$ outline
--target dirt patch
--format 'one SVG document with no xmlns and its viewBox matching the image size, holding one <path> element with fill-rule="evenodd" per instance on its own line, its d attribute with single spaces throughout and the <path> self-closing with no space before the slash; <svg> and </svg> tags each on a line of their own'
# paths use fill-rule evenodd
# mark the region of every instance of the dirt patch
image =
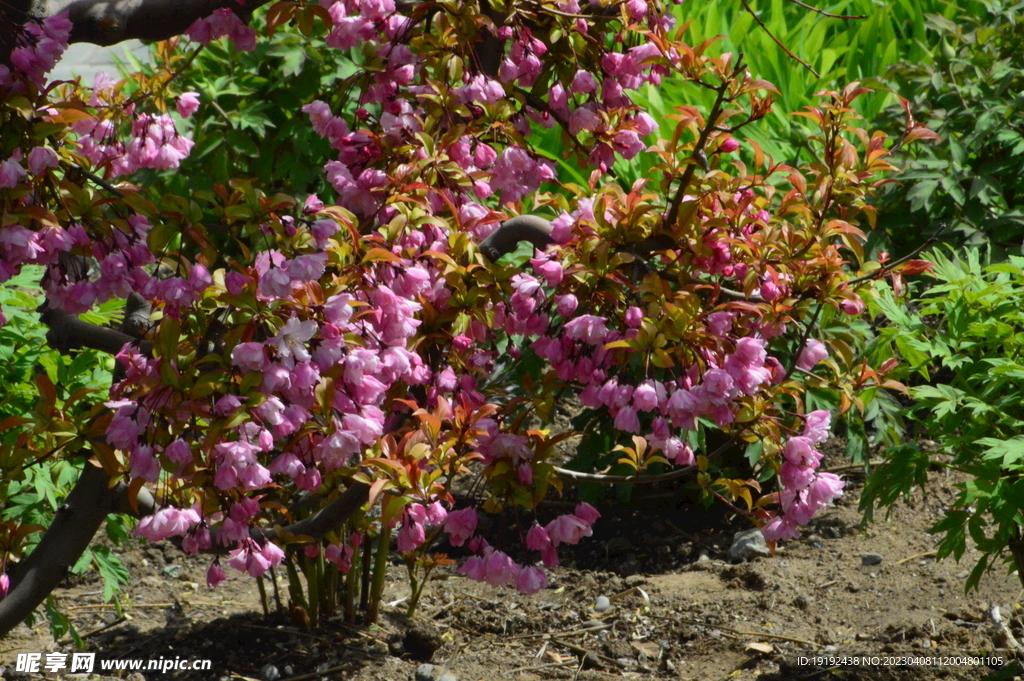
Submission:
<svg viewBox="0 0 1024 681">
<path fill-rule="evenodd" d="M 1024 638 L 1017 578 L 998 569 L 984 577 L 979 591 L 965 596 L 962 586 L 978 554 L 969 552 L 962 563 L 933 561 L 934 538 L 926 533 L 953 497 L 947 478 L 935 477 L 927 490 L 862 531 L 855 478 L 847 496 L 772 558 L 733 566 L 723 560 L 734 532 L 746 526 L 722 523 L 715 515 L 677 509 L 680 492 L 663 492 L 625 504 L 598 505 L 605 517 L 595 526 L 596 533 L 552 572 L 550 588 L 531 596 L 471 582 L 449 568 L 428 586 L 421 603 L 418 630 L 411 636 L 400 605 L 384 607 L 380 625 L 362 628 L 334 621 L 310 633 L 283 614 L 264 617 L 252 579 L 234 574 L 214 592 L 202 586 L 208 559 L 189 559 L 170 544 L 128 547 L 121 552 L 133 575 L 124 621 L 102 601 L 101 584 L 87 581 L 60 590 L 56 595 L 99 660 L 210 660 L 210 671 L 110 671 L 69 678 L 210 680 L 248 678 L 269 681 L 325 678 L 352 681 L 412 680 L 421 664 L 423 642 L 439 647 L 433 655 L 434 674 L 450 673 L 460 680 L 621 679 L 921 679 L 1013 678 L 1023 672 L 1008 650 L 997 648 L 999 640 L 985 615 L 990 603 L 999 604 L 1017 638 Z M 13 670 L 17 652 L 73 652 L 68 642 L 54 643 L 44 626 L 21 626 L 0 644 L 3 679 L 58 678 L 58 674 L 29 675 Z M 409 595 L 403 565 L 393 564 L 384 597 L 388 604 Z M 863 567 L 861 555 L 881 554 L 882 563 Z M 602 595 L 610 600 L 606 610 L 593 607 Z M 496 522 L 512 537 L 519 530 Z"/>
</svg>

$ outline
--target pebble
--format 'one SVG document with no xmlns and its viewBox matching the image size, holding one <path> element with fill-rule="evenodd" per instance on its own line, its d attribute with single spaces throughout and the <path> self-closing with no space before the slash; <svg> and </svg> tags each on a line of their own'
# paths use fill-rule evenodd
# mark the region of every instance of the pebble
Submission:
<svg viewBox="0 0 1024 681">
<path fill-rule="evenodd" d="M 633 587 L 640 586 L 646 584 L 648 580 L 645 576 L 641 575 L 631 575 L 625 578 L 625 585 L 628 587 Z"/>
<path fill-rule="evenodd" d="M 262 681 L 275 681 L 281 677 L 281 674 L 278 668 L 272 664 L 267 664 L 260 668 L 259 676 Z"/>
<path fill-rule="evenodd" d="M 873 553 L 864 553 L 861 557 L 862 566 L 870 566 L 877 565 L 881 563 L 883 559 L 882 555 Z"/>
<path fill-rule="evenodd" d="M 727 552 L 727 559 L 732 562 L 739 562 L 748 561 L 758 557 L 769 557 L 771 553 L 760 529 L 756 528 L 746 530 L 735 533 L 732 544 Z"/>
<path fill-rule="evenodd" d="M 596 600 L 593 608 L 595 612 L 601 613 L 607 611 L 611 607 L 611 603 L 609 598 L 605 596 L 599 596 Z"/>
<path fill-rule="evenodd" d="M 424 663 L 417 668 L 414 674 L 414 681 L 457 681 L 457 676 L 450 672 L 446 672 L 435 679 L 434 675 L 438 672 L 434 664 Z"/>
</svg>

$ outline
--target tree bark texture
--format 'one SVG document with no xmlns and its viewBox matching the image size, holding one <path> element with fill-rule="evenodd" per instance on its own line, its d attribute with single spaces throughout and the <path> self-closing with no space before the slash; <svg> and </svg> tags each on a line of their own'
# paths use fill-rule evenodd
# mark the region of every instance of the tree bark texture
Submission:
<svg viewBox="0 0 1024 681">
<path fill-rule="evenodd" d="M 0 639 L 33 612 L 60 583 L 88 546 L 108 513 L 127 511 L 128 486 L 122 482 L 110 489 L 110 479 L 103 469 L 86 462 L 79 480 L 55 515 L 54 520 L 30 556 L 13 567 L 9 575 L 11 581 L 9 594 L 0 602 Z M 156 502 L 146 489 L 141 489 L 137 499 L 140 514 L 152 513 Z"/>
</svg>

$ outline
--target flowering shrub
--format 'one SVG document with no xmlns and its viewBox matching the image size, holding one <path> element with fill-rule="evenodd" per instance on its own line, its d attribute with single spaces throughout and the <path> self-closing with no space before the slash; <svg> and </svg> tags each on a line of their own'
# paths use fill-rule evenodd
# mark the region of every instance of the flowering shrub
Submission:
<svg viewBox="0 0 1024 681">
<path fill-rule="evenodd" d="M 278 566 L 312 575 L 306 595 L 295 578 L 292 596 L 313 621 L 339 604 L 352 617 L 363 574 L 362 603 L 375 619 L 392 531 L 412 570 L 445 560 L 422 554 L 440 533 L 473 554 L 459 570 L 472 578 L 531 592 L 543 588 L 561 547 L 588 537 L 599 514 L 588 503 L 525 532 L 523 555 L 510 555 L 476 534 L 476 510 L 454 509 L 450 483 L 473 464 L 491 485 L 486 512 L 516 505 L 531 511 L 572 472 L 556 466 L 554 446 L 571 435 L 549 430 L 557 399 L 576 393 L 589 444 L 603 440 L 624 482 L 654 469 L 695 476 L 702 488 L 759 524 L 770 541 L 789 538 L 843 490 L 843 481 L 818 469 L 832 414 L 803 408 L 808 386 L 833 385 L 853 405 L 857 389 L 882 387 L 885 379 L 815 330 L 823 307 L 857 316 L 864 308 L 848 269 L 889 272 L 863 260 L 861 240 L 874 215 L 868 201 L 888 170 L 885 134 L 856 129 L 850 103 L 867 91 L 853 84 L 801 113 L 819 128 L 819 161 L 804 169 L 777 164 L 736 134 L 769 112 L 775 86 L 753 78 L 735 54 L 713 58 L 680 40 L 661 2 L 510 4 L 507 15 L 485 14 L 460 3 L 345 0 L 324 7 L 278 2 L 266 12 L 267 31 L 321 32 L 329 49 L 350 51 L 358 71 L 327 83 L 300 110 L 334 155 L 318 160 L 335 196 L 269 194 L 250 178 L 193 188 L 189 196 L 152 196 L 129 180 L 137 169 L 176 169 L 193 147 L 178 126 L 203 100 L 174 82 L 208 41 L 227 35 L 239 51 L 255 48 L 253 31 L 222 9 L 157 50 L 163 60 L 151 76 L 44 90 L 39 70 L 67 36 L 66 20 L 50 18 L 23 38 L 32 58 L 2 74 L 4 226 L 0 230 L 0 275 L 4 280 L 27 264 L 43 265 L 50 324 L 77 343 L 116 351 L 119 371 L 107 402 L 81 423 L 60 451 L 84 453 L 112 481 L 125 483 L 128 504 L 143 516 L 136 533 L 152 541 L 176 537 L 188 553 L 213 552 L 208 584 L 220 583 L 226 566 L 258 577 Z M 672 139 L 652 139 L 656 122 L 630 100 L 630 91 L 671 78 L 697 83 L 717 93 L 710 111 L 680 106 Z M 123 334 L 82 324 L 72 316 L 102 301 L 126 297 L 149 305 L 145 324 Z M 568 156 L 591 173 L 587 185 L 565 183 L 530 144 L 531 126 L 559 126 Z M 614 163 L 652 153 L 656 176 L 622 188 L 612 177 Z M 740 444 L 759 453 L 750 477 L 720 476 L 717 459 Z M 781 489 L 756 496 L 776 472 Z M 708 447 L 712 433 L 723 433 L 725 445 Z M 911 127 L 902 142 L 930 134 Z M 50 428 L 40 416 L 24 427 Z"/>
</svg>

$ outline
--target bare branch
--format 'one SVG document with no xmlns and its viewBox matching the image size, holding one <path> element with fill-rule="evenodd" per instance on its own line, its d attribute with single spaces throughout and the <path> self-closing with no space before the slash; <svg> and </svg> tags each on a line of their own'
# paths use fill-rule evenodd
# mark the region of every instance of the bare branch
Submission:
<svg viewBox="0 0 1024 681">
<path fill-rule="evenodd" d="M 115 329 L 88 323 L 62 310 L 47 308 L 41 312 L 41 320 L 51 328 L 46 335 L 48 345 L 65 354 L 71 349 L 82 347 L 94 349 L 117 355 L 126 344 L 138 341 L 136 337 Z M 142 353 L 148 353 L 152 344 L 147 341 L 140 341 Z"/>
<path fill-rule="evenodd" d="M 746 0 L 740 0 L 746 11 L 752 16 L 755 21 L 776 44 L 791 58 L 800 64 L 809 71 L 817 78 L 820 78 L 820 74 L 809 64 L 795 55 L 784 43 L 771 32 L 760 18 L 754 11 Z"/>
<path fill-rule="evenodd" d="M 521 215 L 513 218 L 503 223 L 499 228 L 480 243 L 480 249 L 492 262 L 498 260 L 502 256 L 508 253 L 514 252 L 519 242 L 526 241 L 534 245 L 534 247 L 542 250 L 553 242 L 551 237 L 552 225 L 548 220 L 537 216 L 529 215 Z"/>
<path fill-rule="evenodd" d="M 867 18 L 867 15 L 839 15 L 828 12 L 804 3 L 799 0 L 787 0 L 799 6 L 829 18 L 842 19 L 855 19 L 859 20 Z"/>
</svg>

